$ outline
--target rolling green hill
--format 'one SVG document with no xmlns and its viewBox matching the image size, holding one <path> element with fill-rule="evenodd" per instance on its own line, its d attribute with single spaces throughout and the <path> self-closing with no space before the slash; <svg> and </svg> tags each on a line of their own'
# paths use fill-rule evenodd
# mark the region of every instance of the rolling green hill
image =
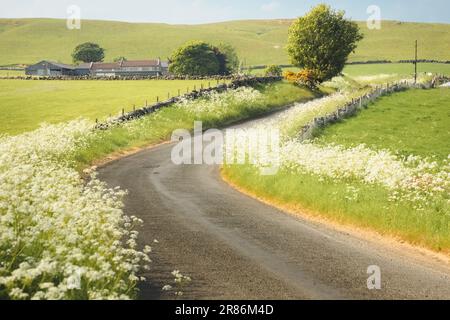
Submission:
<svg viewBox="0 0 450 320">
<path fill-rule="evenodd" d="M 53 19 L 0 19 L 0 65 L 34 63 L 42 59 L 46 59 L 70 62 L 72 49 L 78 44 L 87 41 L 97 42 L 106 49 L 106 60 L 111 60 L 118 56 L 125 56 L 130 59 L 162 57 L 166 58 L 174 49 L 188 40 L 203 40 L 217 43 L 222 41 L 231 43 L 236 47 L 241 58 L 249 65 L 276 63 L 280 64 L 289 62 L 284 49 L 290 20 L 266 20 L 236 21 L 199 25 L 174 25 L 146 23 L 130 23 L 86 20 L 82 22 L 81 30 L 67 30 L 65 20 Z M 384 20 L 381 30 L 368 30 L 364 22 L 359 24 L 366 37 L 360 44 L 356 53 L 351 56 L 351 61 L 387 59 L 391 60 L 412 59 L 414 52 L 413 44 L 416 38 L 420 41 L 419 56 L 423 59 L 450 60 L 450 24 L 404 23 Z"/>
</svg>

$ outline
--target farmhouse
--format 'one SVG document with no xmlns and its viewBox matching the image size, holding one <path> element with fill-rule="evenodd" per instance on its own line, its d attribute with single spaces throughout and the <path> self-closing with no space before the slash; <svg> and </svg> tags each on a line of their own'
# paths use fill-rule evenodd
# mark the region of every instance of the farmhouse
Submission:
<svg viewBox="0 0 450 320">
<path fill-rule="evenodd" d="M 94 76 L 157 76 L 166 75 L 168 72 L 168 63 L 159 59 L 155 60 L 142 60 L 130 61 L 122 60 L 118 62 L 114 63 L 94 63 L 91 68 L 91 74 Z"/>
<path fill-rule="evenodd" d="M 45 60 L 26 68 L 25 71 L 26 75 L 55 77 L 58 76 L 86 76 L 86 75 L 102 77 L 127 76 L 162 76 L 168 74 L 168 62 L 161 61 L 161 59 L 155 60 L 140 60 L 130 61 L 122 60 L 118 62 L 110 63 L 86 63 L 78 65 L 69 65 Z"/>
</svg>

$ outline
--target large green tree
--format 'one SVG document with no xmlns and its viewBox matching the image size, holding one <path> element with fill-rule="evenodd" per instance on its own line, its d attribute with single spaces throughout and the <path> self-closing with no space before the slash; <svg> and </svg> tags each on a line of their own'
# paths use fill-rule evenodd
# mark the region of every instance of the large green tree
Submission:
<svg viewBox="0 0 450 320">
<path fill-rule="evenodd" d="M 89 42 L 78 45 L 75 49 L 72 55 L 73 60 L 75 63 L 80 62 L 86 62 L 84 63 L 93 62 L 99 62 L 103 61 L 104 57 L 104 51 L 106 51 L 97 44 Z"/>
<path fill-rule="evenodd" d="M 193 42 L 189 42 L 175 51 L 169 59 L 170 63 L 170 72 L 179 75 L 202 76 L 216 75 L 219 74 L 220 68 L 220 63 L 217 57 L 217 52 L 216 48 L 205 42 L 199 41 L 195 41 Z"/>
<path fill-rule="evenodd" d="M 316 81 L 320 83 L 328 80 L 340 74 L 345 66 L 349 55 L 356 49 L 358 41 L 362 40 L 363 36 L 360 31 L 358 25 L 354 22 L 347 20 L 344 16 L 345 12 L 332 10 L 328 5 L 322 4 L 312 9 L 309 13 L 304 16 L 297 19 L 290 27 L 287 49 L 293 64 L 303 69 L 306 69 L 314 74 Z"/>
</svg>

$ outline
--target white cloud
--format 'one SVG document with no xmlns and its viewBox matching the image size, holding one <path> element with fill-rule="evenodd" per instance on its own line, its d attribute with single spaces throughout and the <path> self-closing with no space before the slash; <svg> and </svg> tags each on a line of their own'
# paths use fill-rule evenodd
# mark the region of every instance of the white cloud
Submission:
<svg viewBox="0 0 450 320">
<path fill-rule="evenodd" d="M 272 12 L 278 9 L 281 5 L 280 3 L 276 1 L 272 1 L 272 2 L 265 4 L 264 3 L 261 7 L 261 10 L 264 12 Z"/>
</svg>

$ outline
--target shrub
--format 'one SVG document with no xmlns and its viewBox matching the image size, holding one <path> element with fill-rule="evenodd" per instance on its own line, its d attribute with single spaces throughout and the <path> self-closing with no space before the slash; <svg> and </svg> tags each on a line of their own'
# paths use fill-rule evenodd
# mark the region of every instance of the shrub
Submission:
<svg viewBox="0 0 450 320">
<path fill-rule="evenodd" d="M 181 47 L 174 52 L 169 60 L 170 60 L 170 72 L 171 72 L 177 75 L 202 76 L 206 76 L 217 75 L 220 70 L 220 63 L 217 57 L 216 49 L 208 43 L 200 41 L 190 42 Z"/>
<path fill-rule="evenodd" d="M 265 73 L 266 76 L 282 76 L 283 71 L 281 67 L 277 65 L 271 65 L 266 68 Z"/>
<path fill-rule="evenodd" d="M 298 85 L 303 85 L 309 88 L 313 89 L 317 88 L 317 83 L 319 82 L 317 74 L 312 70 L 305 69 L 297 73 L 291 72 L 293 71 L 288 71 L 284 73 L 284 78 L 290 82 L 291 82 Z"/>
</svg>

